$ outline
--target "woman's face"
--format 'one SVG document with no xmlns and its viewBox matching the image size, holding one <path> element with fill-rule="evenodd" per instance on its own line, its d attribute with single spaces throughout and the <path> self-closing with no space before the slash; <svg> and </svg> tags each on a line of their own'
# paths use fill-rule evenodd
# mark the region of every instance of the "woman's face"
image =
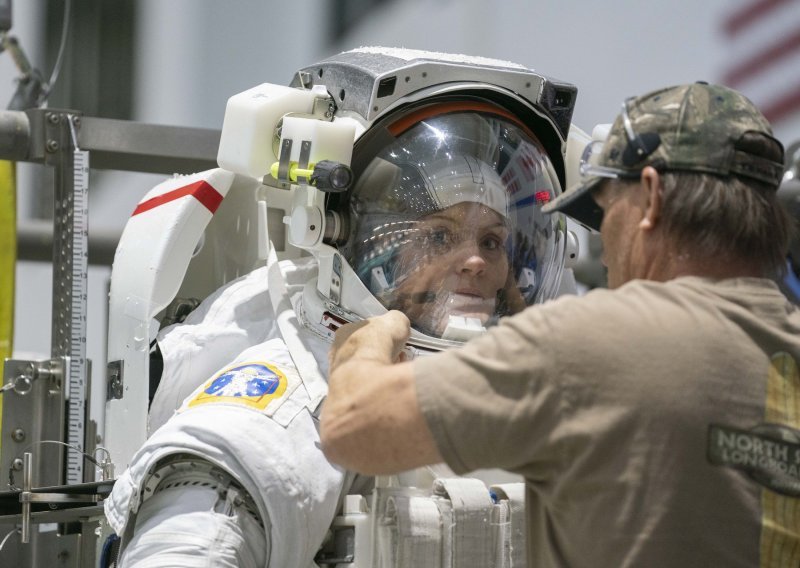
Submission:
<svg viewBox="0 0 800 568">
<path fill-rule="evenodd" d="M 392 307 L 403 311 L 417 328 L 429 334 L 441 336 L 451 315 L 478 319 L 483 325 L 495 313 L 498 292 L 505 286 L 509 271 L 506 244 L 510 234 L 505 218 L 491 208 L 472 202 L 463 202 L 426 216 L 416 222 L 409 236 L 408 243 L 398 254 L 397 262 L 402 276 L 396 290 L 396 304 Z"/>
</svg>

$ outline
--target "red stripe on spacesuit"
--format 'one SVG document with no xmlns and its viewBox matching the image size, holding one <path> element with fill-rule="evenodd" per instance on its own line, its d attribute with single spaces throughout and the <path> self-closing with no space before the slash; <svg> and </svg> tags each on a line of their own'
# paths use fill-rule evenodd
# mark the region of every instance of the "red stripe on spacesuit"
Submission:
<svg viewBox="0 0 800 568">
<path fill-rule="evenodd" d="M 176 189 L 142 202 L 137 206 L 132 215 L 134 216 L 185 196 L 190 195 L 196 199 L 213 214 L 217 209 L 223 200 L 223 196 L 204 180 L 200 180 L 191 184 Z"/>
</svg>

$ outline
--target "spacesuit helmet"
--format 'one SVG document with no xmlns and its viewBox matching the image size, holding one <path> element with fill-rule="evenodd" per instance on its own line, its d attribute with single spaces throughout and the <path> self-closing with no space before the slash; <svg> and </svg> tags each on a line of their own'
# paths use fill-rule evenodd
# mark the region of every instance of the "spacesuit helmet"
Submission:
<svg viewBox="0 0 800 568">
<path fill-rule="evenodd" d="M 385 308 L 402 310 L 409 318 L 416 334 L 432 340 L 464 341 L 500 319 L 556 295 L 562 265 L 563 243 L 558 227 L 559 220 L 543 214 L 540 208 L 560 193 L 560 184 L 551 160 L 539 140 L 518 118 L 496 105 L 475 101 L 430 103 L 396 117 L 375 131 L 389 130 L 393 137 L 364 135 L 354 151 L 373 155 L 338 208 L 347 217 L 349 230 L 338 248 L 363 285 Z"/>
<path fill-rule="evenodd" d="M 344 52 L 299 70 L 288 87 L 264 84 L 231 97 L 227 106 L 218 156 L 219 167 L 262 182 L 273 254 L 288 259 L 310 254 L 317 260 L 318 278 L 307 282 L 295 309 L 301 324 L 329 340 L 341 324 L 398 309 L 406 313 L 413 324 L 409 346 L 437 350 L 468 340 L 502 317 L 557 295 L 568 242 L 571 259 L 576 252 L 562 215 L 546 216 L 540 209 L 556 198 L 565 184 L 568 141 L 577 88 L 514 63 L 487 58 L 380 47 L 366 47 Z"/>
</svg>

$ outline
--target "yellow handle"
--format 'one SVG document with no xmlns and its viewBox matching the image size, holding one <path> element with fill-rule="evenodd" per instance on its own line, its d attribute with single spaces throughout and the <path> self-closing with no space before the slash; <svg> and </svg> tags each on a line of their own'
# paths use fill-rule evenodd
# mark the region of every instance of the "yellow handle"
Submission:
<svg viewBox="0 0 800 568">
<path fill-rule="evenodd" d="M 307 180 L 312 175 L 315 164 L 309 164 L 308 168 L 299 168 L 297 162 L 290 162 L 288 173 L 288 177 L 290 182 L 296 183 L 298 177 L 305 177 Z M 270 173 L 273 178 L 278 179 L 279 162 L 275 162 L 270 169 Z"/>
</svg>

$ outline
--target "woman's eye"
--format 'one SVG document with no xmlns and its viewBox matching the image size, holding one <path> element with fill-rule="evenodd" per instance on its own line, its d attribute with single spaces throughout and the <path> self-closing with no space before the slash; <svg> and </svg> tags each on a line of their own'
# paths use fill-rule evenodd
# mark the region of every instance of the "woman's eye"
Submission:
<svg viewBox="0 0 800 568">
<path fill-rule="evenodd" d="M 446 229 L 433 229 L 429 234 L 429 241 L 432 245 L 437 246 L 444 246 L 450 243 L 450 232 Z"/>
<path fill-rule="evenodd" d="M 494 236 L 488 236 L 483 238 L 481 244 L 484 249 L 492 251 L 496 250 L 501 247 L 503 243 L 498 237 Z"/>
</svg>

